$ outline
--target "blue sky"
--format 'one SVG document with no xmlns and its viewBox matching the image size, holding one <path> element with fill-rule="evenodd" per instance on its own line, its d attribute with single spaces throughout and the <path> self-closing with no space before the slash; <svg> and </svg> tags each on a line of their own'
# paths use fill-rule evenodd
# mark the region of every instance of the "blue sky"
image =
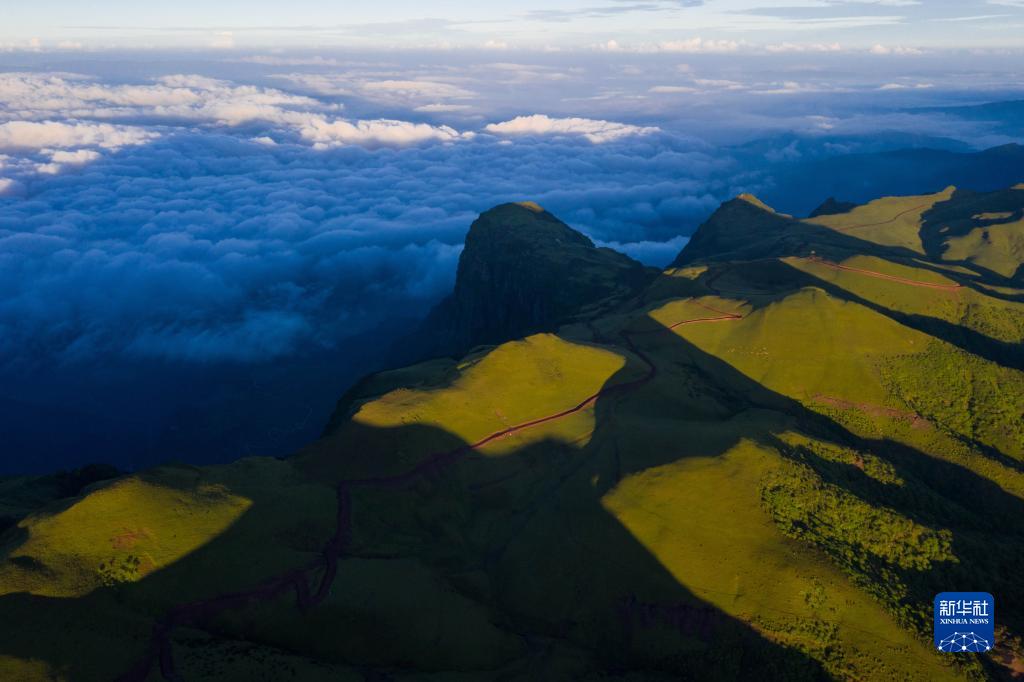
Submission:
<svg viewBox="0 0 1024 682">
<path fill-rule="evenodd" d="M 659 45 L 690 45 L 692 50 L 725 51 L 754 45 L 825 44 L 851 47 L 1004 48 L 1024 47 L 1024 0 L 586 0 L 555 2 L 526 1 L 508 4 L 445 0 L 428 3 L 398 0 L 375 3 L 331 2 L 324 0 L 219 0 L 181 0 L 171 3 L 143 3 L 127 0 L 101 0 L 87 4 L 76 0 L 39 0 L 25 3 L 5 3 L 4 20 L 0 26 L 0 45 L 9 48 L 38 47 L 217 47 L 226 48 L 291 47 L 445 47 L 592 48 L 601 46 L 633 50 L 657 49 Z"/>
</svg>

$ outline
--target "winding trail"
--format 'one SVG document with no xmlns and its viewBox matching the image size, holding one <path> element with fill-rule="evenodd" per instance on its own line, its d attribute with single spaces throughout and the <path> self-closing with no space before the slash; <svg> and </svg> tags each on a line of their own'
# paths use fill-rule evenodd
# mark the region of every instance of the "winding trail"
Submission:
<svg viewBox="0 0 1024 682">
<path fill-rule="evenodd" d="M 635 390 L 657 377 L 658 369 L 652 359 L 636 345 L 632 337 L 669 331 L 685 325 L 743 320 L 743 315 L 722 311 L 689 298 L 691 302 L 715 315 L 683 320 L 654 329 L 620 333 L 628 349 L 648 366 L 646 373 L 639 378 L 603 388 L 571 407 L 559 412 L 508 427 L 492 433 L 473 443 L 431 455 L 411 469 L 399 474 L 340 481 L 336 487 L 337 509 L 335 531 L 325 543 L 318 558 L 303 567 L 291 569 L 252 588 L 179 605 L 171 609 L 154 623 L 148 651 L 132 668 L 118 678 L 118 682 L 145 682 L 157 664 L 164 681 L 183 682 L 177 672 L 172 645 L 172 636 L 177 627 L 200 627 L 222 612 L 242 609 L 273 600 L 293 590 L 297 607 L 302 613 L 320 604 L 328 597 L 338 573 L 338 564 L 350 541 L 352 517 L 352 490 L 359 488 L 401 488 L 438 472 L 455 463 L 474 451 L 502 438 L 576 414 L 592 406 L 601 398 Z M 953 292 L 962 288 L 960 284 L 941 284 L 917 281 L 875 271 L 844 265 L 813 256 L 803 259 L 837 270 L 853 272 L 910 286 Z M 894 223 L 905 215 L 927 208 L 930 203 L 904 210 L 891 218 L 880 222 L 832 228 L 839 232 Z M 710 286 L 711 291 L 720 295 L 728 295 Z M 319 583 L 314 581 L 320 572 Z"/>
<path fill-rule="evenodd" d="M 632 336 L 670 331 L 684 325 L 741 320 L 744 316 L 715 309 L 690 298 L 690 302 L 717 315 L 681 320 L 671 325 L 637 332 L 620 332 L 626 347 L 647 365 L 647 372 L 639 378 L 603 388 L 568 409 L 499 430 L 471 444 L 431 455 L 411 469 L 401 474 L 340 481 L 336 487 L 337 509 L 335 531 L 325 544 L 319 557 L 304 567 L 291 569 L 252 588 L 175 606 L 154 623 L 148 651 L 133 667 L 118 678 L 118 682 L 146 682 L 155 666 L 159 666 L 161 676 L 168 682 L 183 682 L 177 671 L 172 646 L 172 635 L 177 628 L 191 626 L 199 628 L 217 615 L 227 611 L 239 610 L 273 600 L 294 590 L 297 608 L 303 613 L 323 602 L 329 594 L 337 575 L 339 561 L 349 544 L 352 518 L 352 490 L 358 488 L 401 488 L 440 471 L 476 450 L 504 437 L 576 414 L 593 405 L 601 398 L 632 391 L 657 377 L 658 368 L 650 357 L 635 344 Z M 314 582 L 316 572 L 322 573 L 318 584 Z"/>
<path fill-rule="evenodd" d="M 836 227 L 821 225 L 840 232 L 844 232 L 856 229 L 881 226 L 893 223 L 903 217 L 916 211 L 921 211 L 933 205 L 932 203 L 927 203 L 907 209 L 886 220 L 874 223 L 868 223 L 853 225 L 842 227 Z M 811 224 L 820 225 L 822 223 L 814 223 L 811 218 Z"/>
<path fill-rule="evenodd" d="M 947 285 L 943 284 L 923 282 L 904 278 L 875 271 L 847 266 L 820 258 L 813 255 L 805 259 L 834 269 L 855 272 L 869 276 L 912 286 L 939 290 L 954 291 L 963 287 L 957 283 Z M 841 227 L 829 227 L 841 232 L 862 228 L 882 226 L 893 223 L 906 215 L 926 209 L 935 204 L 929 203 L 907 209 L 886 220 L 874 223 L 867 223 Z"/>
<path fill-rule="evenodd" d="M 825 266 L 837 270 L 853 272 L 884 280 L 892 281 L 911 286 L 948 291 L 957 291 L 963 287 L 959 283 L 948 284 L 944 284 L 925 282 L 904 278 L 897 276 L 870 270 L 848 266 L 826 260 L 816 256 L 805 257 L 805 260 Z"/>
</svg>

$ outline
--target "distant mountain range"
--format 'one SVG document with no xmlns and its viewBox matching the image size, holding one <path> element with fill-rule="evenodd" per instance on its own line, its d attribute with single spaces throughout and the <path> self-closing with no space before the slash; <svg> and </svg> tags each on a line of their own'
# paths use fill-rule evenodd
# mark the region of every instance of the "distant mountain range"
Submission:
<svg viewBox="0 0 1024 682">
<path fill-rule="evenodd" d="M 907 111 L 911 113 L 942 114 L 965 120 L 987 122 L 991 123 L 996 130 L 1001 130 L 1013 135 L 1019 136 L 1024 128 L 1024 100 L 1010 100 L 971 105 L 914 108 Z"/>
<path fill-rule="evenodd" d="M 822 173 L 862 171 L 861 189 L 923 162 L 912 182 L 946 182 L 924 194 L 859 201 L 824 177 L 808 196 L 837 198 L 803 221 L 747 194 L 726 202 L 698 230 L 671 267 L 659 272 L 602 248 L 535 204 L 505 204 L 483 214 L 470 230 L 452 296 L 402 344 L 433 343 L 435 358 L 368 376 L 342 397 L 323 437 L 287 459 L 248 458 L 223 466 L 168 465 L 127 476 L 100 469 L 0 482 L 0 678 L 15 680 L 679 680 L 1008 680 L 1024 661 L 1024 184 L 985 193 L 946 186 L 996 163 L 1006 173 L 1022 149 L 1012 146 L 975 154 L 909 152 L 820 161 Z M 966 657 L 937 652 L 930 640 L 932 597 L 959 588 L 996 594 L 998 633 L 994 650 Z"/>
<path fill-rule="evenodd" d="M 807 216 L 825 196 L 848 202 L 863 203 L 879 196 L 920 194 L 933 192 L 949 185 L 980 192 L 991 191 L 1024 181 L 1024 145 L 1009 144 L 979 152 L 960 152 L 940 149 L 914 148 L 874 153 L 844 155 L 794 162 L 780 166 L 773 170 L 768 186 L 761 194 L 765 201 L 787 212 L 800 216 Z"/>
</svg>

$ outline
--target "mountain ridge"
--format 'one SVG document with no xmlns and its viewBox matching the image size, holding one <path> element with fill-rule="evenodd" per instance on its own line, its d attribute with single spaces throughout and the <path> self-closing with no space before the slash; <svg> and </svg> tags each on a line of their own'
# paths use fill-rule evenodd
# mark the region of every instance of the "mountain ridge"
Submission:
<svg viewBox="0 0 1024 682">
<path fill-rule="evenodd" d="M 698 231 L 671 267 L 635 287 L 616 278 L 639 271 L 535 206 L 504 205 L 477 229 L 462 283 L 470 292 L 527 301 L 540 283 L 571 281 L 571 264 L 588 268 L 551 315 L 497 318 L 492 344 L 367 377 L 344 397 L 323 437 L 287 460 L 249 458 L 224 467 L 170 466 L 97 484 L 83 495 L 30 513 L 0 539 L 0 672 L 29 680 L 53 677 L 239 679 L 296 675 L 303 679 L 361 679 L 368 671 L 410 681 L 429 675 L 494 679 L 859 679 L 958 680 L 1001 679 L 1024 659 L 1024 594 L 1016 578 L 1024 568 L 1024 377 L 1019 362 L 1024 338 L 1024 290 L 1014 271 L 1024 190 L 977 194 L 950 189 L 930 195 L 882 198 L 841 213 L 797 221 L 749 195 L 726 202 Z M 931 600 L 937 592 L 971 584 L 999 595 L 999 646 L 991 654 L 952 659 L 935 652 L 929 638 Z M 76 656 L 61 661 L 54 638 Z"/>
</svg>

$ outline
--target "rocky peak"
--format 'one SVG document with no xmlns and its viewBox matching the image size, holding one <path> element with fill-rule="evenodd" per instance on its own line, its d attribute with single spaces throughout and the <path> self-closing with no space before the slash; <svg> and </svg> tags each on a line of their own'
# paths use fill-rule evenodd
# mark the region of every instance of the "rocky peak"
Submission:
<svg viewBox="0 0 1024 682">
<path fill-rule="evenodd" d="M 810 213 L 809 217 L 812 218 L 829 215 L 837 215 L 847 213 L 858 207 L 855 203 L 839 201 L 833 197 L 829 197 L 820 205 L 816 209 Z"/>
<path fill-rule="evenodd" d="M 733 257 L 768 239 L 773 239 L 782 235 L 795 224 L 791 216 L 778 213 L 751 194 L 743 194 L 722 204 L 705 223 L 700 226 L 673 264 L 677 267 L 697 262 Z"/>
<path fill-rule="evenodd" d="M 450 341 L 444 345 L 451 349 L 460 350 L 479 344 L 496 343 L 542 331 L 552 330 L 592 309 L 604 310 L 634 295 L 655 277 L 658 272 L 610 249 L 597 247 L 587 236 L 572 228 L 534 202 L 504 204 L 484 212 L 471 226 L 460 258 L 454 294 L 436 309 L 429 322 L 433 329 L 444 329 Z"/>
</svg>

